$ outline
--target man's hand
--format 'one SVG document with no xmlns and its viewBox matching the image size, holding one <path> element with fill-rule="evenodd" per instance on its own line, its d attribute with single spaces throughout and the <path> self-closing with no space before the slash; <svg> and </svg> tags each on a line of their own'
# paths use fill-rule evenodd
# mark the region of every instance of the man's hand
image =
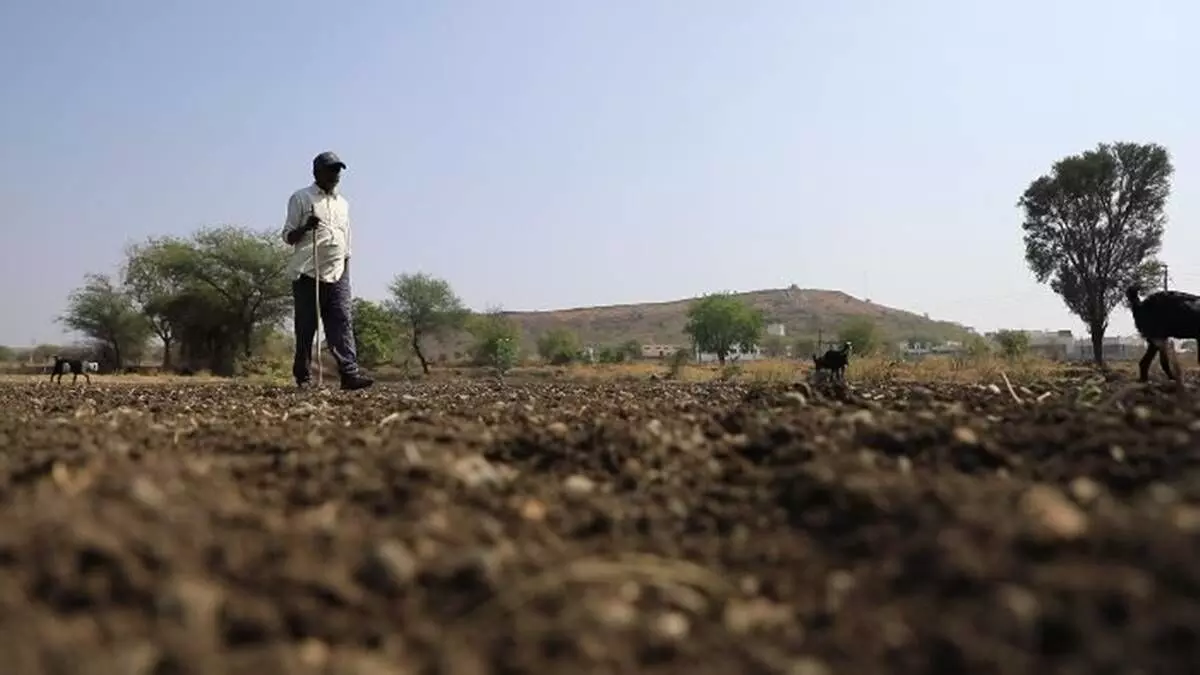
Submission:
<svg viewBox="0 0 1200 675">
<path fill-rule="evenodd" d="M 314 214 L 310 214 L 304 223 L 299 227 L 287 233 L 286 240 L 289 245 L 295 245 L 309 232 L 315 230 L 320 224 L 322 220 Z"/>
</svg>

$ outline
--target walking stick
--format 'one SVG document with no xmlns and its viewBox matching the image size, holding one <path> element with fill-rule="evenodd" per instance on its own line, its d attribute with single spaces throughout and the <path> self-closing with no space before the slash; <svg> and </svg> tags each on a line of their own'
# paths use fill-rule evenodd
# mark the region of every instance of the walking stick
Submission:
<svg viewBox="0 0 1200 675">
<path fill-rule="evenodd" d="M 323 367 L 321 359 L 321 348 L 322 326 L 319 283 L 320 285 L 319 261 L 317 239 L 319 225 L 313 229 L 312 252 L 312 259 L 314 283 L 314 294 L 316 325 L 314 344 L 316 353 L 317 381 L 318 387 L 323 387 Z"/>
</svg>

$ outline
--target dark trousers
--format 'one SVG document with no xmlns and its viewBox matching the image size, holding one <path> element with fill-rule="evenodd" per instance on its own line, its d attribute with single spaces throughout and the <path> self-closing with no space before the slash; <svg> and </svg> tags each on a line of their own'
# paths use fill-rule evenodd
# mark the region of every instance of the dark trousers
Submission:
<svg viewBox="0 0 1200 675">
<path fill-rule="evenodd" d="M 320 318 L 323 323 L 326 344 L 338 365 L 339 374 L 344 377 L 356 374 L 358 370 L 356 350 L 352 327 L 352 298 L 350 284 L 349 261 L 347 257 L 343 275 L 337 282 L 320 282 Z M 314 295 L 315 278 L 307 275 L 302 275 L 291 283 L 294 302 L 294 327 L 296 339 L 293 374 L 297 382 L 307 382 L 311 377 L 312 347 L 318 325 L 316 302 Z"/>
</svg>

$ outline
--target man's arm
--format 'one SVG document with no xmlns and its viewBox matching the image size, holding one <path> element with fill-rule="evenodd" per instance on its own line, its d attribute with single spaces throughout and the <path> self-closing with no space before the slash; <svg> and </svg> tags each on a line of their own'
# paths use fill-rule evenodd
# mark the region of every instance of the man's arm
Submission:
<svg viewBox="0 0 1200 675">
<path fill-rule="evenodd" d="M 294 235 L 301 225 L 301 207 L 299 194 L 293 193 L 288 201 L 285 221 L 281 233 L 283 240 L 290 245 L 294 245 L 300 238 Z"/>
<path fill-rule="evenodd" d="M 315 228 L 319 223 L 319 219 L 312 213 L 306 213 L 301 195 L 298 191 L 292 195 L 288 202 L 287 213 L 282 231 L 283 238 L 286 243 L 294 246 L 302 239 L 305 234 Z"/>
</svg>

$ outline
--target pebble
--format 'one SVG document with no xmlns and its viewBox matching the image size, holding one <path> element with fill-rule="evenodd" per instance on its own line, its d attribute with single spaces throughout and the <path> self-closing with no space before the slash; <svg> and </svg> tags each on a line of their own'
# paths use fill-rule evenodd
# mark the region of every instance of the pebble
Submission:
<svg viewBox="0 0 1200 675">
<path fill-rule="evenodd" d="M 1006 585 L 998 591 L 998 600 L 1018 621 L 1024 624 L 1034 621 L 1040 612 L 1040 604 L 1035 594 L 1022 586 L 1012 585 Z"/>
<path fill-rule="evenodd" d="M 736 634 L 744 634 L 761 629 L 767 629 L 788 624 L 794 620 L 793 611 L 789 606 L 775 603 L 763 598 L 753 598 L 749 600 L 733 600 L 726 604 L 723 616 L 724 623 L 727 629 Z"/>
<path fill-rule="evenodd" d="M 610 628 L 625 628 L 633 625 L 637 618 L 637 611 L 631 603 L 619 598 L 609 598 L 593 604 L 592 610 L 597 619 Z"/>
<path fill-rule="evenodd" d="M 218 638 L 218 627 L 221 611 L 225 601 L 225 594 L 219 586 L 199 579 L 181 578 L 168 583 L 155 600 L 155 611 L 160 619 L 174 624 L 185 629 L 195 640 L 216 642 Z"/>
<path fill-rule="evenodd" d="M 106 672 L 115 675 L 152 675 L 160 670 L 159 665 L 164 655 L 159 648 L 148 642 L 139 642 L 134 644 L 123 645 L 115 648 L 110 662 L 104 667 L 98 667 L 95 671 L 85 670 L 82 672 Z"/>
<path fill-rule="evenodd" d="M 1028 490 L 1022 498 L 1021 503 L 1022 510 L 1045 532 L 1057 538 L 1070 540 L 1080 537 L 1087 531 L 1088 519 L 1085 513 L 1058 491 L 1050 486 L 1038 485 Z"/>
<path fill-rule="evenodd" d="M 384 540 L 370 549 L 358 571 L 357 577 L 359 581 L 373 590 L 391 594 L 403 590 L 415 579 L 419 570 L 419 564 L 415 556 L 404 543 L 393 540 Z"/>
<path fill-rule="evenodd" d="M 807 405 L 807 400 L 803 393 L 793 391 L 785 393 L 784 398 L 786 399 L 796 406 L 803 406 Z"/>
<path fill-rule="evenodd" d="M 676 641 L 684 639 L 690 631 L 690 622 L 686 616 L 679 612 L 666 612 L 657 616 L 651 626 L 652 632 L 657 636 L 669 640 Z"/>
<path fill-rule="evenodd" d="M 830 574 L 826 583 L 826 609 L 831 612 L 836 612 L 840 610 L 846 597 L 857 583 L 852 573 L 843 570 L 839 570 Z"/>
<path fill-rule="evenodd" d="M 908 397 L 911 401 L 918 402 L 927 402 L 933 400 L 935 397 L 935 393 L 929 388 L 921 386 L 916 386 L 908 391 Z"/>
<path fill-rule="evenodd" d="M 545 504 L 539 500 L 535 499 L 527 499 L 522 504 L 520 511 L 522 517 L 527 520 L 536 522 L 540 522 L 544 520 L 547 514 L 547 508 Z"/>
<path fill-rule="evenodd" d="M 874 426 L 876 423 L 875 415 L 870 410 L 860 409 L 847 416 L 847 420 L 852 423 L 859 424 L 866 426 Z"/>
<path fill-rule="evenodd" d="M 311 668 L 324 668 L 329 659 L 330 651 L 328 646 L 320 640 L 313 638 L 307 638 L 300 643 L 297 649 L 297 656 L 301 663 Z"/>
<path fill-rule="evenodd" d="M 795 660 L 788 666 L 787 675 L 832 675 L 832 671 L 829 666 L 819 659 L 814 657 L 802 657 Z"/>
<path fill-rule="evenodd" d="M 1070 490 L 1073 496 L 1082 504 L 1086 505 L 1092 503 L 1100 496 L 1102 489 L 1099 484 L 1090 478 L 1081 476 L 1074 479 L 1070 485 Z"/>
<path fill-rule="evenodd" d="M 491 486 L 500 486 L 506 483 L 515 475 L 515 471 L 504 465 L 490 462 L 480 454 L 473 454 L 457 458 L 451 465 L 451 470 L 453 474 L 470 487 Z"/>
<path fill-rule="evenodd" d="M 1150 485 L 1148 489 L 1149 494 L 1152 500 L 1161 505 L 1165 505 L 1173 503 L 1179 500 L 1179 494 L 1176 489 L 1161 482 L 1155 482 Z"/>
<path fill-rule="evenodd" d="M 979 438 L 976 432 L 969 427 L 963 426 L 954 427 L 952 434 L 955 441 L 961 444 L 973 446 L 979 444 Z"/>
<path fill-rule="evenodd" d="M 166 497 L 162 490 L 152 481 L 148 478 L 144 476 L 138 476 L 133 481 L 130 488 L 130 494 L 132 498 L 147 508 L 156 510 L 162 508 L 166 502 Z"/>
<path fill-rule="evenodd" d="M 575 496 L 580 496 L 589 494 L 595 491 L 596 485 L 594 481 L 586 476 L 579 474 L 573 474 L 565 479 L 563 485 L 564 490 L 570 495 Z"/>
<path fill-rule="evenodd" d="M 1193 533 L 1200 532 L 1200 507 L 1185 505 L 1180 505 L 1174 510 L 1172 520 L 1174 525 L 1179 529 L 1189 533 Z"/>
</svg>

